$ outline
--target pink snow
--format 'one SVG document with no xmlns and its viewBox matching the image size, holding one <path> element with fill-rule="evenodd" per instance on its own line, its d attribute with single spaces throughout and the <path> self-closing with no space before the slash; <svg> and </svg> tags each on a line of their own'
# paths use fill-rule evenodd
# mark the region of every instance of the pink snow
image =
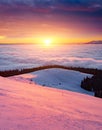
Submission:
<svg viewBox="0 0 102 130">
<path fill-rule="evenodd" d="M 73 92 L 62 90 L 52 88 L 44 87 L 34 84 L 30 84 L 26 82 L 18 81 L 11 79 L 0 77 L 0 130 L 102 130 L 102 100 L 99 98 L 97 98 L 90 96 Z"/>
</svg>

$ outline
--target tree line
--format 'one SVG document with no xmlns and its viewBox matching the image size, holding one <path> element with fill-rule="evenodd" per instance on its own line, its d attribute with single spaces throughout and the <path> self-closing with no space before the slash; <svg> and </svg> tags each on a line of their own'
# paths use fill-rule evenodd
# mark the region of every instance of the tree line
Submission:
<svg viewBox="0 0 102 130">
<path fill-rule="evenodd" d="M 93 91 L 94 92 L 94 96 L 97 97 L 102 98 L 102 73 L 94 75 L 90 78 L 88 77 L 87 77 L 82 80 L 81 83 L 81 88 L 82 88 L 88 91 Z"/>
<path fill-rule="evenodd" d="M 0 76 L 6 77 L 18 75 L 28 73 L 37 71 L 46 69 L 57 68 L 65 69 L 70 70 L 78 71 L 84 73 L 90 74 L 94 75 L 102 73 L 102 70 L 90 68 L 76 67 L 67 66 L 57 65 L 46 65 L 44 66 L 35 67 L 29 68 L 18 69 L 8 70 L 0 71 Z"/>
</svg>

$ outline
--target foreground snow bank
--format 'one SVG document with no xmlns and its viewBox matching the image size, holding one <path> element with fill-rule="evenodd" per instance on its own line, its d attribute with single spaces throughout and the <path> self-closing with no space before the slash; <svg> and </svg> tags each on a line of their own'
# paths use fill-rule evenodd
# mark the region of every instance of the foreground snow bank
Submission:
<svg viewBox="0 0 102 130">
<path fill-rule="evenodd" d="M 29 82 L 33 82 L 40 85 L 45 86 L 46 86 L 62 89 L 68 90 L 72 91 L 86 94 L 93 95 L 93 92 L 89 92 L 85 90 L 80 87 L 81 82 L 84 78 L 88 76 L 89 77 L 93 75 L 91 75 L 75 71 L 62 69 L 57 69 L 57 68 L 55 69 L 50 69 L 42 70 L 27 74 L 25 74 L 17 76 L 13 76 L 12 78 L 18 80 Z"/>
<path fill-rule="evenodd" d="M 0 77 L 0 129 L 3 130 L 92 130 L 101 130 L 102 128 L 102 106 L 101 99 L 90 96 L 67 91 L 63 90 L 48 88 L 44 87 L 44 88 L 40 86 L 10 79 Z"/>
</svg>

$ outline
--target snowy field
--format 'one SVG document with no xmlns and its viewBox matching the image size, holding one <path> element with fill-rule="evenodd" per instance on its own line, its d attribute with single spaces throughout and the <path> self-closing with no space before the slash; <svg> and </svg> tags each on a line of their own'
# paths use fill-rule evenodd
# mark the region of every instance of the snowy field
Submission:
<svg viewBox="0 0 102 130">
<path fill-rule="evenodd" d="M 12 78 L 19 81 L 19 80 L 23 82 L 33 83 L 44 86 L 52 87 L 61 89 L 68 90 L 72 91 L 86 94 L 93 95 L 93 92 L 89 92 L 85 90 L 80 87 L 81 82 L 84 78 L 88 76 L 89 77 L 93 76 L 91 75 L 75 71 L 70 70 L 58 69 L 45 69 L 47 70 L 42 70 L 27 74 L 20 75 L 11 77 L 9 78 Z"/>
<path fill-rule="evenodd" d="M 14 79 L 12 79 L 0 77 L 0 130 L 102 130 L 102 101 L 100 98 L 96 98 L 91 96 L 77 93 L 63 90 L 45 87 L 40 86 L 36 84 L 31 84 L 25 81 L 17 81 Z"/>
</svg>

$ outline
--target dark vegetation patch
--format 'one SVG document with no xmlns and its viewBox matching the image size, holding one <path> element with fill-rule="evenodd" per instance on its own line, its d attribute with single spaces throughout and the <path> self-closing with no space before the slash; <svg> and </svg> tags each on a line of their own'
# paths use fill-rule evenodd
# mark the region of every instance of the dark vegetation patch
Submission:
<svg viewBox="0 0 102 130">
<path fill-rule="evenodd" d="M 19 75 L 23 74 L 37 71 L 47 69 L 55 68 L 59 68 L 69 70 L 79 71 L 80 72 L 94 75 L 99 74 L 101 73 L 102 75 L 102 70 L 90 68 L 75 67 L 66 66 L 58 65 L 46 65 L 48 66 L 43 66 L 31 68 L 26 68 L 20 69 L 8 70 L 0 71 L 0 76 L 7 77 L 18 75 Z"/>
<path fill-rule="evenodd" d="M 81 82 L 81 88 L 82 88 L 88 91 L 93 91 L 94 92 L 94 96 L 97 97 L 102 98 L 102 73 L 99 74 L 95 75 L 94 75 L 90 78 L 88 77 L 84 78 Z"/>
</svg>

